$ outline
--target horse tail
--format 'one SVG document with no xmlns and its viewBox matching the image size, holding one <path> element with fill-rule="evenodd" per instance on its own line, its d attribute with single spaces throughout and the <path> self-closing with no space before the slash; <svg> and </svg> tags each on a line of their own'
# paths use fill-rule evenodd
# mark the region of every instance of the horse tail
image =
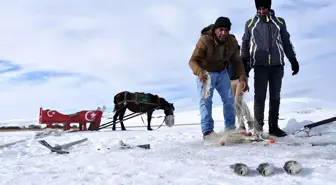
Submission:
<svg viewBox="0 0 336 185">
<path fill-rule="evenodd" d="M 123 93 L 119 93 L 115 95 L 114 98 L 114 102 L 113 100 L 114 104 L 114 107 L 113 112 L 116 112 L 120 107 L 118 103 L 118 100 L 119 96 Z"/>
<path fill-rule="evenodd" d="M 119 94 L 118 94 L 114 96 L 114 102 L 113 100 L 114 104 L 114 107 L 113 112 L 116 112 L 117 110 L 117 105 L 118 107 L 117 101 L 117 97 L 118 99 Z"/>
<path fill-rule="evenodd" d="M 114 107 L 113 112 L 114 112 L 118 111 L 121 107 L 117 104 L 115 104 Z"/>
</svg>

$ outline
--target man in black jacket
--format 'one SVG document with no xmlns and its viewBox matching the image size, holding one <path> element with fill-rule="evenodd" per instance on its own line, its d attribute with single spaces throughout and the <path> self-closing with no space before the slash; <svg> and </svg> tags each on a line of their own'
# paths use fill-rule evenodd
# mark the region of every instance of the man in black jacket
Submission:
<svg viewBox="0 0 336 185">
<path fill-rule="evenodd" d="M 299 66 L 293 46 L 290 40 L 290 35 L 287 30 L 285 20 L 279 17 L 276 17 L 273 9 L 271 9 L 271 0 L 255 0 L 257 14 L 246 22 L 245 28 L 245 32 L 242 38 L 241 56 L 246 65 L 250 67 L 247 71 L 254 67 L 254 108 L 255 126 L 254 130 L 257 134 L 263 132 L 264 121 L 264 112 L 266 95 L 268 83 L 269 83 L 269 96 L 270 98 L 268 124 L 269 122 L 269 134 L 280 137 L 288 135 L 278 127 L 278 123 L 280 102 L 280 95 L 282 83 L 282 79 L 284 74 L 284 54 L 291 64 L 293 75 L 297 74 L 299 70 Z"/>
</svg>

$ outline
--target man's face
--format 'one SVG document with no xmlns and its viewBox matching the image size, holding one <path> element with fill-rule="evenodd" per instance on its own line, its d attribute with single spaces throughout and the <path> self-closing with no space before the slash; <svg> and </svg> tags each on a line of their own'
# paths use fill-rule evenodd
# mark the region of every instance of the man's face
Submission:
<svg viewBox="0 0 336 185">
<path fill-rule="evenodd" d="M 218 40 L 221 41 L 226 41 L 229 35 L 229 31 L 231 31 L 227 28 L 219 28 L 215 29 L 215 34 Z"/>
<path fill-rule="evenodd" d="M 260 7 L 258 9 L 258 13 L 262 15 L 265 15 L 269 13 L 269 9 L 268 8 Z"/>
</svg>

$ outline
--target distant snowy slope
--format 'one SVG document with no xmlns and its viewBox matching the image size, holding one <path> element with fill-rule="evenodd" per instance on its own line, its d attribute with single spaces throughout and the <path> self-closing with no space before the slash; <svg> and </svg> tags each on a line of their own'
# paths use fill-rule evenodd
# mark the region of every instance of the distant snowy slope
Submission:
<svg viewBox="0 0 336 185">
<path fill-rule="evenodd" d="M 25 119 L 21 118 L 22 119 L 18 119 L 4 120 L 0 121 L 0 127 L 3 126 L 21 126 L 19 127 L 23 126 L 34 125 L 38 124 L 38 118 Z"/>
<path fill-rule="evenodd" d="M 318 121 L 318 117 L 312 115 L 311 117 L 312 113 L 320 113 L 325 117 L 336 116 L 336 112 L 332 112 L 336 108 L 336 104 L 332 102 L 303 97 L 299 98 L 285 98 L 281 100 L 280 113 L 280 118 L 285 118 L 289 114 L 294 115 L 293 119 L 297 119 L 299 121 L 305 121 L 303 120 L 299 120 L 304 118 L 315 121 Z M 175 124 L 200 124 L 200 119 L 199 110 L 196 108 L 190 108 L 185 110 L 176 112 L 175 115 Z M 38 118 L 34 119 L 20 119 L 8 120 L 0 121 L 0 126 L 22 126 L 34 124 L 38 124 Z M 144 122 L 147 126 L 147 115 L 143 113 L 143 115 L 124 121 L 125 126 L 144 126 Z M 214 105 L 213 110 L 213 118 L 216 124 L 222 125 L 224 124 L 223 111 L 221 105 Z M 161 124 L 164 118 L 164 112 L 161 110 L 156 110 L 154 113 L 153 118 L 151 122 L 154 127 Z M 104 112 L 102 120 L 102 124 L 111 121 L 114 114 L 114 112 Z M 246 102 L 250 109 L 252 116 L 253 114 L 253 101 Z M 265 106 L 265 119 L 269 118 L 268 117 L 268 99 Z M 286 122 L 279 121 L 280 127 L 284 127 L 288 120 L 285 120 Z M 127 110 L 127 111 L 125 115 L 133 113 Z M 119 124 L 117 124 L 117 128 L 120 128 Z"/>
</svg>

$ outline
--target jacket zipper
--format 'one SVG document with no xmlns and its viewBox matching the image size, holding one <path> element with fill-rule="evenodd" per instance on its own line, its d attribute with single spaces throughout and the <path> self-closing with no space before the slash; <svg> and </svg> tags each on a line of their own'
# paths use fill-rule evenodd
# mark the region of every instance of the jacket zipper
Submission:
<svg viewBox="0 0 336 185">
<path fill-rule="evenodd" d="M 268 60 L 269 66 L 271 64 L 271 60 L 272 46 L 272 31 L 271 26 L 272 26 L 270 21 L 268 21 L 268 33 L 269 39 L 268 37 L 269 41 L 269 55 Z"/>
</svg>

